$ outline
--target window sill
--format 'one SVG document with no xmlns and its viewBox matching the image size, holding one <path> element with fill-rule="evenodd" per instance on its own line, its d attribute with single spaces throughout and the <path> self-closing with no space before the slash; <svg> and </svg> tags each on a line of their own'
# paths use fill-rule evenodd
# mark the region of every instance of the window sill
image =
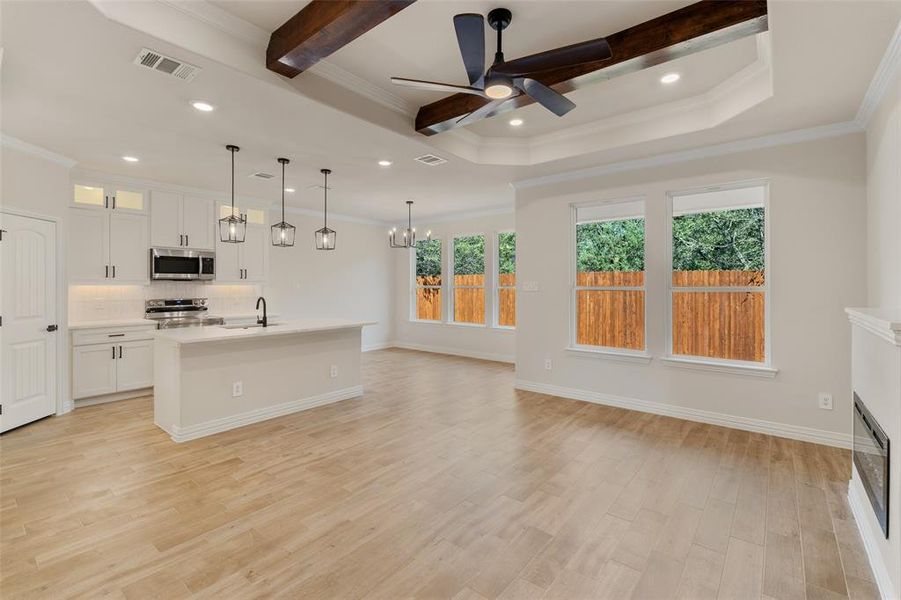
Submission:
<svg viewBox="0 0 901 600">
<path fill-rule="evenodd" d="M 637 364 L 649 364 L 652 359 L 652 355 L 642 352 L 635 352 L 611 350 L 582 347 L 567 347 L 566 351 L 572 354 L 588 358 L 592 358 Z"/>
<path fill-rule="evenodd" d="M 515 327 L 513 326 L 509 326 L 495 325 L 490 328 L 497 330 L 505 331 L 509 331 L 511 332 L 515 331 Z"/>
<path fill-rule="evenodd" d="M 693 358 L 673 357 L 664 357 L 660 360 L 668 366 L 687 369 L 698 370 L 761 378 L 774 378 L 778 372 L 778 369 L 762 365 L 757 365 L 723 362 Z"/>
</svg>

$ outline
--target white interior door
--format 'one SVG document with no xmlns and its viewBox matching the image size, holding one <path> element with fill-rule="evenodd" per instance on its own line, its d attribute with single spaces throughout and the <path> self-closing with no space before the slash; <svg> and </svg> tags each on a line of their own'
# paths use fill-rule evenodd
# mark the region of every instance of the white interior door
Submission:
<svg viewBox="0 0 901 600">
<path fill-rule="evenodd" d="M 0 312 L 2 319 L 0 330 L 0 350 L 2 357 L 0 396 L 0 432 L 8 430 L 55 413 L 57 402 L 57 347 L 59 334 L 55 329 L 57 322 L 57 305 L 56 224 L 45 220 L 0 213 L 0 229 L 4 229 L 0 246 L 0 263 L 2 286 L 0 294 Z"/>
</svg>

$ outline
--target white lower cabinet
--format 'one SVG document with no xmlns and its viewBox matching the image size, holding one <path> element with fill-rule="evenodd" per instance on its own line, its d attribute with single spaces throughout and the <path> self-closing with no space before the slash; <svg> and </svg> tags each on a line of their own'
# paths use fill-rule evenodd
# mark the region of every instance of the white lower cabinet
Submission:
<svg viewBox="0 0 901 600">
<path fill-rule="evenodd" d="M 153 325 L 139 325 L 116 328 L 101 328 L 79 329 L 73 333 L 72 360 L 73 400 L 146 388 L 153 386 Z"/>
</svg>

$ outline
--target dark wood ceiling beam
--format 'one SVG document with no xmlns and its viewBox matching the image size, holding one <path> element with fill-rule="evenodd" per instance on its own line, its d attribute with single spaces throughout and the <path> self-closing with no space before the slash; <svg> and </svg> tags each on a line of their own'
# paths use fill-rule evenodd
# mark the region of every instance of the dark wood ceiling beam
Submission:
<svg viewBox="0 0 901 600">
<path fill-rule="evenodd" d="M 766 0 L 703 0 L 696 3 L 651 20 L 607 36 L 613 55 L 607 60 L 543 72 L 533 77 L 562 94 L 604 80 L 643 69 L 768 30 L 767 5 Z M 415 127 L 418 132 L 428 136 L 455 128 L 459 119 L 487 103 L 485 99 L 475 95 L 455 94 L 420 108 L 416 118 Z M 510 111 L 534 102 L 530 97 L 522 95 L 508 101 L 486 117 Z M 507 35 L 516 35 L 512 29 Z"/>
<path fill-rule="evenodd" d="M 269 69 L 287 77 L 294 77 L 416 1 L 414 0 L 313 0 L 272 34 L 267 48 L 266 64 Z"/>
</svg>

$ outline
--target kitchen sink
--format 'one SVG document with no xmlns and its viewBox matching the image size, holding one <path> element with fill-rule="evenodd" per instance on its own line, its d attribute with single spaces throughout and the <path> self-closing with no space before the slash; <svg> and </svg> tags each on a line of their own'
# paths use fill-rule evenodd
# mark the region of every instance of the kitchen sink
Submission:
<svg viewBox="0 0 901 600">
<path fill-rule="evenodd" d="M 223 325 L 222 328 L 231 330 L 234 329 L 240 329 L 263 328 L 262 324 L 256 323 L 251 324 L 241 324 Z M 280 323 L 269 323 L 266 327 L 272 327 L 280 325 Z"/>
</svg>

